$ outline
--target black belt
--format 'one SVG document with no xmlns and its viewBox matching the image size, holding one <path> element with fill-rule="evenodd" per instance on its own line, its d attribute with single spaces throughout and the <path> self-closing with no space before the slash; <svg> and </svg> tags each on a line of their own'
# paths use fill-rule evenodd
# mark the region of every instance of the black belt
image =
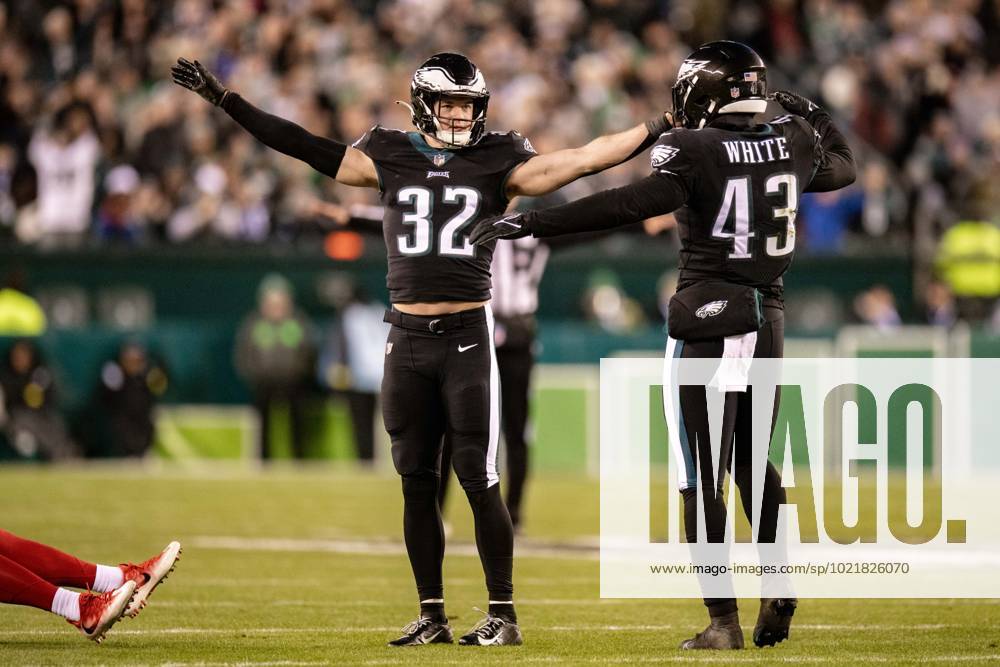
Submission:
<svg viewBox="0 0 1000 667">
<path fill-rule="evenodd" d="M 394 310 L 386 310 L 382 321 L 410 330 L 440 334 L 449 330 L 481 325 L 486 322 L 485 307 L 481 307 L 473 309 L 445 315 L 425 316 L 411 315 Z"/>
</svg>

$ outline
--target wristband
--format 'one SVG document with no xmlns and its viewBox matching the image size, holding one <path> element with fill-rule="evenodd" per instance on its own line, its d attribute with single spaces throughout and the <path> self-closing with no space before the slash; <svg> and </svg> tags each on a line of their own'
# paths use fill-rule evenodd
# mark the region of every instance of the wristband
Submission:
<svg viewBox="0 0 1000 667">
<path fill-rule="evenodd" d="M 647 136 L 626 159 L 626 161 L 635 157 L 653 145 L 663 133 L 668 131 L 673 128 L 666 118 L 665 114 L 661 114 L 656 118 L 652 119 L 645 122 L 645 127 L 647 131 Z"/>
<path fill-rule="evenodd" d="M 667 120 L 665 114 L 661 113 L 655 118 L 645 122 L 645 126 L 650 137 L 657 138 L 662 134 L 673 128 Z"/>
</svg>

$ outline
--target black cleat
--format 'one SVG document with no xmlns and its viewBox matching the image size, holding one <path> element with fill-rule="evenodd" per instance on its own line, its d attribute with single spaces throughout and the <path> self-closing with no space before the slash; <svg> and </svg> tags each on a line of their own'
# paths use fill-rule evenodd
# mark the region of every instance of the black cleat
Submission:
<svg viewBox="0 0 1000 667">
<path fill-rule="evenodd" d="M 451 628 L 446 622 L 442 623 L 426 617 L 420 617 L 402 629 L 403 635 L 397 639 L 387 642 L 391 646 L 413 646 L 437 643 L 453 643 L 453 634 Z"/>
<path fill-rule="evenodd" d="M 706 629 L 680 644 L 679 648 L 685 650 L 710 649 L 720 650 L 735 649 L 744 649 L 744 643 L 742 631 L 739 623 L 738 612 L 734 612 L 723 616 L 712 618 L 710 624 Z"/>
<path fill-rule="evenodd" d="M 459 645 L 476 645 L 480 646 L 501 645 L 509 645 L 514 646 L 521 645 L 523 641 L 519 626 L 515 623 L 494 615 L 488 614 L 484 619 L 465 635 L 459 639 Z"/>
<path fill-rule="evenodd" d="M 753 634 L 753 642 L 757 647 L 772 646 L 788 638 L 791 620 L 797 606 L 797 598 L 763 598 L 761 602 L 759 616 Z"/>
</svg>

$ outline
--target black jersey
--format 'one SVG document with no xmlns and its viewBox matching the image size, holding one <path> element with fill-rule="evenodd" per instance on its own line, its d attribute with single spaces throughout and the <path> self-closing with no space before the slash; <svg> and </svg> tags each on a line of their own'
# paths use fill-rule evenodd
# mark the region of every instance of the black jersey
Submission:
<svg viewBox="0 0 1000 667">
<path fill-rule="evenodd" d="M 353 145 L 374 161 L 379 178 L 380 197 L 384 206 L 383 233 L 388 255 L 388 285 L 391 303 L 465 301 L 487 301 L 490 297 L 490 268 L 494 245 L 474 246 L 467 240 L 472 225 L 477 219 L 502 213 L 509 203 L 505 193 L 507 179 L 514 168 L 535 155 L 530 143 L 515 132 L 489 132 L 475 145 L 457 150 L 437 149 L 429 146 L 420 133 L 388 129 L 376 125 Z"/>
<path fill-rule="evenodd" d="M 606 230 L 677 210 L 682 243 L 679 288 L 703 280 L 719 280 L 758 287 L 766 296 L 781 297 L 781 276 L 789 266 L 795 247 L 795 217 L 802 191 L 831 191 L 850 185 L 857 175 L 852 151 L 826 111 L 815 107 L 807 120 L 797 116 L 784 116 L 756 125 L 748 115 L 738 114 L 717 118 L 709 127 L 697 130 L 675 129 L 663 134 L 651 151 L 652 175 L 634 183 L 600 192 L 559 206 L 480 221 L 473 238 L 485 239 L 529 232 L 537 238 Z"/>
<path fill-rule="evenodd" d="M 736 126 L 717 123 L 699 130 L 674 129 L 662 135 L 651 151 L 651 163 L 654 171 L 675 176 L 682 180 L 687 193 L 686 203 L 676 214 L 681 245 L 679 260 L 679 287 L 701 280 L 721 280 L 755 286 L 774 296 L 780 296 L 781 277 L 791 263 L 795 247 L 795 218 L 801 193 L 809 186 L 817 167 L 819 136 L 808 122 L 797 116 L 785 115 L 763 124 Z"/>
</svg>

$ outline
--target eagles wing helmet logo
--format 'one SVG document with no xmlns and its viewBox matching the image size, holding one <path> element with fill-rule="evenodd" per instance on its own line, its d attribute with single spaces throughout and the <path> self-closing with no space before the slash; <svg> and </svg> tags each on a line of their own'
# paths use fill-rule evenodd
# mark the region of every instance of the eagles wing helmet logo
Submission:
<svg viewBox="0 0 1000 667">
<path fill-rule="evenodd" d="M 704 319 L 708 317 L 716 316 L 724 310 L 728 302 L 727 300 L 717 300 L 705 304 L 696 310 L 695 315 L 700 319 Z"/>
<path fill-rule="evenodd" d="M 418 69 L 414 75 L 414 81 L 421 87 L 431 91 L 455 93 L 475 93 L 479 94 L 487 92 L 485 80 L 481 71 L 477 67 L 473 83 L 466 85 L 458 84 L 447 70 L 441 67 L 432 66 Z"/>
<path fill-rule="evenodd" d="M 677 77 L 677 81 L 682 81 L 692 76 L 705 68 L 705 66 L 711 62 L 708 60 L 684 60 L 679 69 Z"/>
<path fill-rule="evenodd" d="M 677 147 L 665 145 L 658 145 L 653 147 L 650 156 L 652 168 L 660 168 L 672 159 L 679 151 Z"/>
<path fill-rule="evenodd" d="M 526 152 L 532 153 L 536 153 L 536 152 L 529 140 L 525 137 L 524 140 L 523 147 Z"/>
</svg>

